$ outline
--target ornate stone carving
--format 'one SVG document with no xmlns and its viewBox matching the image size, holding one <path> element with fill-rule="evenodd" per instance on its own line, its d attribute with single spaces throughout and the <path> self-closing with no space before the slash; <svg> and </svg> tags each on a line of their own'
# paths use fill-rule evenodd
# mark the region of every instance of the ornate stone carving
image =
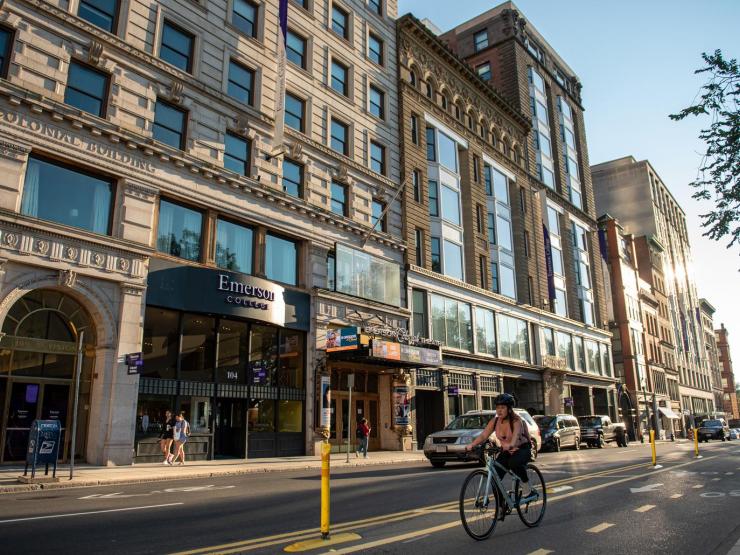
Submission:
<svg viewBox="0 0 740 555">
<path fill-rule="evenodd" d="M 72 260 L 76 260 L 79 252 L 77 248 L 69 246 L 65 248 L 64 253 L 65 257 L 68 259 Z"/>
<path fill-rule="evenodd" d="M 180 81 L 173 81 L 169 91 L 169 99 L 173 102 L 179 104 L 182 102 L 183 98 L 184 86 Z"/>
<path fill-rule="evenodd" d="M 118 262 L 118 266 L 120 270 L 124 272 L 128 272 L 130 268 L 130 261 L 124 258 L 120 258 Z"/>
<path fill-rule="evenodd" d="M 100 65 L 103 52 L 103 44 L 95 40 L 92 40 L 89 47 L 88 56 L 88 62 L 93 65 L 98 66 Z"/>
<path fill-rule="evenodd" d="M 3 240 L 4 244 L 10 247 L 15 247 L 17 246 L 19 242 L 19 236 L 13 233 L 6 233 L 4 236 Z"/>
<path fill-rule="evenodd" d="M 98 266 L 102 266 L 104 262 L 104 256 L 100 253 L 96 253 L 98 252 L 92 254 L 91 259 L 94 265 Z"/>
<path fill-rule="evenodd" d="M 14 144 L 0 139 L 0 157 L 2 157 L 20 161 L 24 161 L 30 152 L 32 148 L 22 145 Z"/>
<path fill-rule="evenodd" d="M 348 171 L 348 167 L 344 164 L 340 164 L 335 171 L 334 175 L 334 179 L 341 182 L 347 182 L 349 179 Z"/>
<path fill-rule="evenodd" d="M 37 240 L 36 243 L 36 252 L 42 255 L 46 255 L 49 251 L 50 245 L 49 241 L 43 240 Z"/>
<path fill-rule="evenodd" d="M 72 270 L 59 270 L 58 281 L 59 285 L 70 288 L 74 287 L 76 283 L 77 277 L 77 273 Z"/>
<path fill-rule="evenodd" d="M 287 154 L 290 158 L 295 159 L 300 159 L 302 155 L 303 148 L 300 143 L 295 142 L 288 146 Z"/>
</svg>

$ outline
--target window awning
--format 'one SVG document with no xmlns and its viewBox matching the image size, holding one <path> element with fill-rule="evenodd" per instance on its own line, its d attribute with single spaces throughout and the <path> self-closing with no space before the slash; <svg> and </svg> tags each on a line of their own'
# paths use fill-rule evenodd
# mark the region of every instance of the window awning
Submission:
<svg viewBox="0 0 740 555">
<path fill-rule="evenodd" d="M 663 414 L 662 415 L 669 419 L 680 419 L 680 417 L 674 412 L 673 412 L 671 408 L 662 407 L 658 407 L 659 411 Z"/>
</svg>

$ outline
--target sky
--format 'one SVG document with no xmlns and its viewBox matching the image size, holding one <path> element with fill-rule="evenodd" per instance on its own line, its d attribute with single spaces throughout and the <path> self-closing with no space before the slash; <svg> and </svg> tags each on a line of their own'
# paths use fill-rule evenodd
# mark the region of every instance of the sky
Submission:
<svg viewBox="0 0 740 555">
<path fill-rule="evenodd" d="M 708 0 L 690 2 L 681 0 L 623 0 L 607 2 L 588 0 L 520 0 L 515 2 L 520 11 L 579 77 L 581 82 L 590 162 L 594 164 L 632 154 L 637 160 L 648 159 L 686 213 L 699 296 L 706 298 L 716 309 L 715 328 L 723 322 L 728 329 L 736 380 L 740 380 L 740 263 L 740 245 L 726 249 L 727 240 L 719 243 L 702 236 L 701 217 L 711 205 L 691 198 L 693 190 L 688 184 L 696 178 L 704 147 L 698 136 L 706 121 L 695 119 L 674 122 L 667 117 L 692 104 L 704 81 L 703 76 L 694 75 L 694 70 L 703 66 L 702 53 L 721 49 L 726 58 L 740 58 L 740 0 Z M 399 0 L 399 16 L 409 12 L 421 19 L 428 17 L 444 32 L 497 5 L 499 1 Z"/>
</svg>

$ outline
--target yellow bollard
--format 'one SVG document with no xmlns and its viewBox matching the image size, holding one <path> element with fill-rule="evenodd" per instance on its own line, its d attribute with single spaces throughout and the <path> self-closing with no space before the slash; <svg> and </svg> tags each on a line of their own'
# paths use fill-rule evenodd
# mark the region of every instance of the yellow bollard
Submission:
<svg viewBox="0 0 740 555">
<path fill-rule="evenodd" d="M 694 441 L 695 453 L 695 457 L 699 457 L 699 449 L 698 432 L 698 428 L 694 428 Z"/>
<path fill-rule="evenodd" d="M 330 458 L 331 446 L 328 441 L 322 444 L 321 457 L 321 533 L 322 539 L 328 539 L 330 531 Z"/>
<path fill-rule="evenodd" d="M 650 430 L 650 439 L 652 454 L 652 465 L 656 467 L 657 461 L 656 449 L 655 438 L 655 432 L 654 430 Z"/>
</svg>

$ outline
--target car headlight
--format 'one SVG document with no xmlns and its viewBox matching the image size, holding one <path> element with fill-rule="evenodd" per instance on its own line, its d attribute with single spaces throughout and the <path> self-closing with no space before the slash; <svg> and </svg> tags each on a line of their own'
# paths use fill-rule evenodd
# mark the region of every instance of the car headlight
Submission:
<svg viewBox="0 0 740 555">
<path fill-rule="evenodd" d="M 433 440 L 431 436 L 427 436 L 424 443 L 425 447 L 426 445 L 430 445 L 433 441 Z"/>
<path fill-rule="evenodd" d="M 473 441 L 475 436 L 462 436 L 459 441 L 460 444 L 469 444 Z"/>
</svg>

